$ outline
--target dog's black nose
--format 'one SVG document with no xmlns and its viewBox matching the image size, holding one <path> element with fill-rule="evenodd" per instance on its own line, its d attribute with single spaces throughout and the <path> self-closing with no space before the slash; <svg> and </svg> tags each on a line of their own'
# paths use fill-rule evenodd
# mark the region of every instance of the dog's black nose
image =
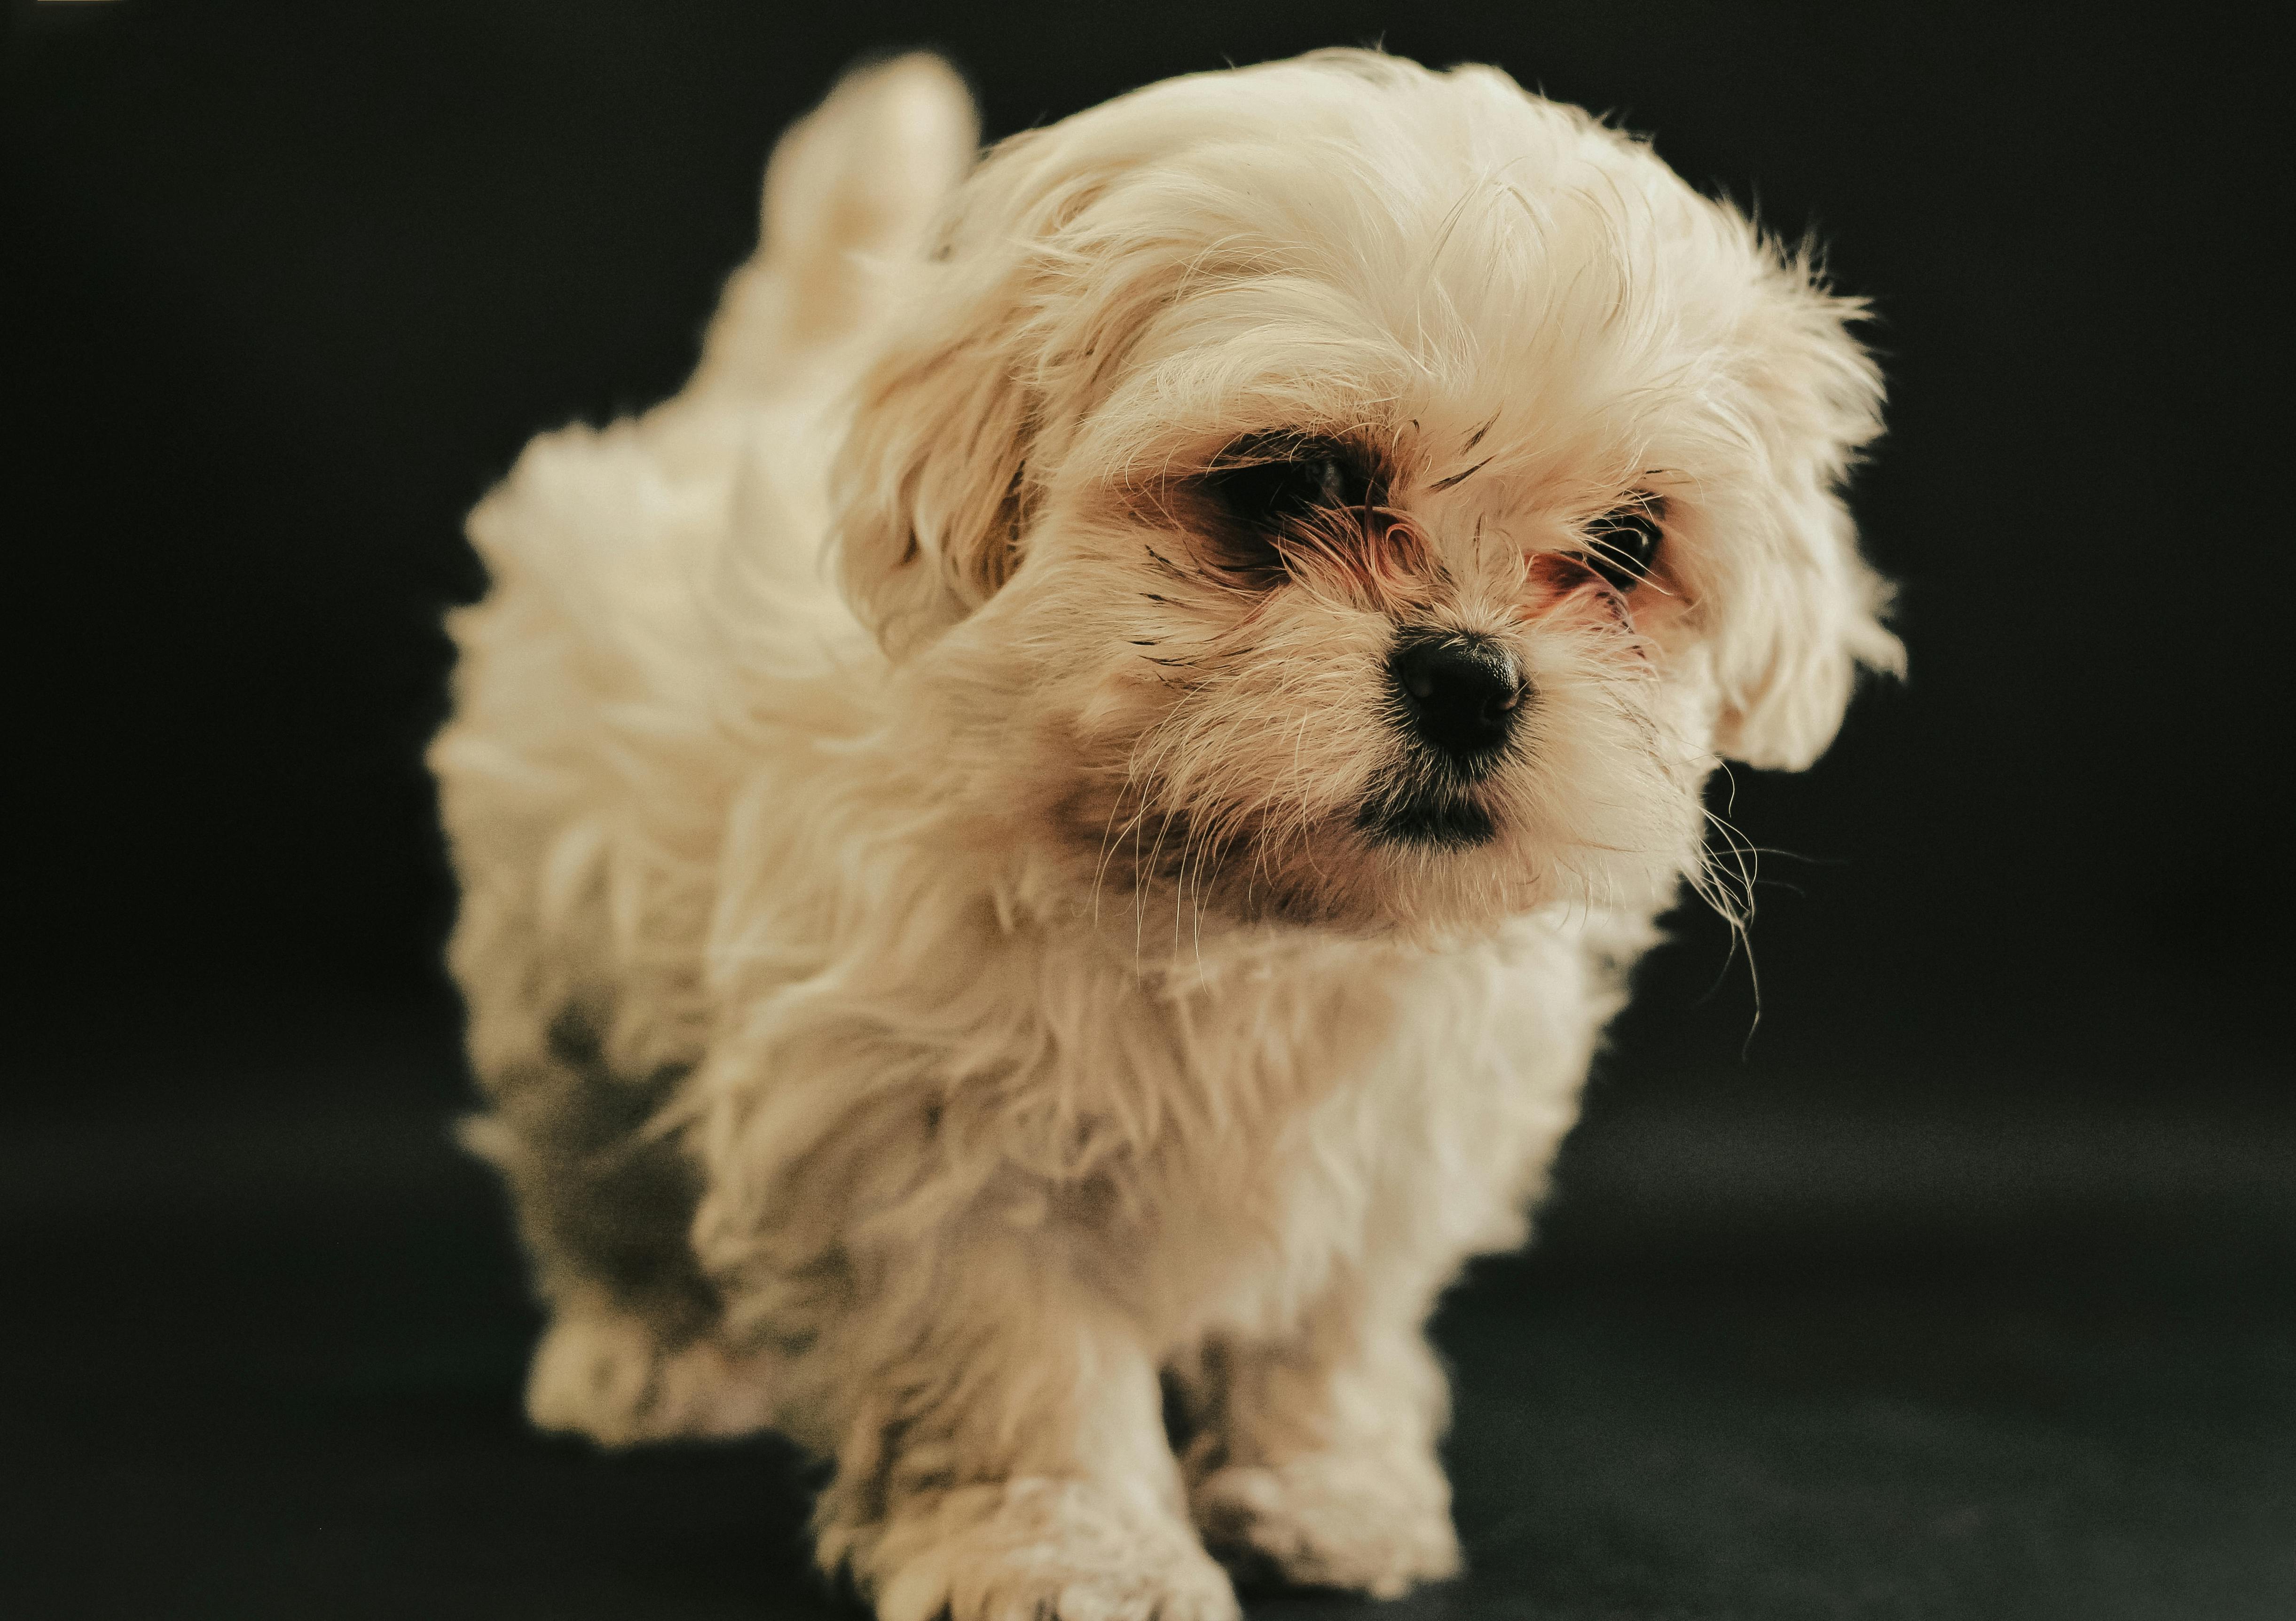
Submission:
<svg viewBox="0 0 2296 1621">
<path fill-rule="evenodd" d="M 1472 763 L 1494 752 L 1509 739 L 1527 690 L 1518 662 L 1505 647 L 1491 638 L 1467 634 L 1416 632 L 1399 637 L 1389 664 L 1402 706 L 1419 734 L 1460 763 Z"/>
</svg>

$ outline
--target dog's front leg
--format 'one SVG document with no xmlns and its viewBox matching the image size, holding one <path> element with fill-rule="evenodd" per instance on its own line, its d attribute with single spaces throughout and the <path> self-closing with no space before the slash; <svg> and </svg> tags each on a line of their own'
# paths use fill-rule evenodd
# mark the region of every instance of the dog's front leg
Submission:
<svg viewBox="0 0 2296 1621">
<path fill-rule="evenodd" d="M 878 1257 L 829 1344 L 845 1388 L 836 1476 L 819 1509 L 820 1556 L 826 1568 L 848 1568 L 885 1621 L 1232 1621 L 1239 1614 L 1227 1577 L 1203 1551 L 1186 1518 L 1177 1466 L 1163 1429 L 1157 1372 L 1136 1324 L 1078 1276 L 1078 1254 L 1049 1223 L 1029 1230 L 988 1217 Z"/>
<path fill-rule="evenodd" d="M 1450 1514 L 1450 1490 L 1435 1450 L 1447 1412 L 1447 1382 L 1421 1330 L 1423 1292 L 1411 1291 L 1407 1306 L 1357 1282 L 1331 1291 L 1289 1335 L 1274 1338 L 1211 1337 L 1176 1373 L 1193 1432 L 1185 1463 L 1192 1511 L 1207 1543 L 1241 1573 L 1395 1598 L 1418 1583 L 1456 1574 L 1461 1556 Z"/>
</svg>

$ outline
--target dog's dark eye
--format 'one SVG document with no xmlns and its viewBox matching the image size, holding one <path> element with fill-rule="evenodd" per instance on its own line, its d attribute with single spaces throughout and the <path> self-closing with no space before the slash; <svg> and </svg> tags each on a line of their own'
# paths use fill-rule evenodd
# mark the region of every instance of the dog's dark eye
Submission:
<svg viewBox="0 0 2296 1621">
<path fill-rule="evenodd" d="M 1372 478 L 1358 458 L 1346 447 L 1320 441 L 1245 441 L 1226 450 L 1207 473 L 1205 481 L 1232 517 L 1263 531 L 1315 519 L 1321 512 L 1341 512 L 1366 506 L 1371 501 Z"/>
<path fill-rule="evenodd" d="M 1663 502 L 1656 496 L 1645 496 L 1611 511 L 1590 526 L 1588 562 L 1616 591 L 1628 592 L 1646 577 L 1656 558 L 1662 537 Z"/>
</svg>

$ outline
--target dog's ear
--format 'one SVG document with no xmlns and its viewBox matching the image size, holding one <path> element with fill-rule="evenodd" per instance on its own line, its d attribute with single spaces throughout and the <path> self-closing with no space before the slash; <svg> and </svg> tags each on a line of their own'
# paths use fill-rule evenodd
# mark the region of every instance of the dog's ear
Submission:
<svg viewBox="0 0 2296 1621">
<path fill-rule="evenodd" d="M 1712 650 L 1721 697 L 1716 746 L 1725 755 L 1763 768 L 1802 769 L 1821 755 L 1839 731 L 1860 668 L 1902 673 L 1904 648 L 1882 623 L 1890 588 L 1863 560 L 1839 487 L 1857 451 L 1879 432 L 1882 389 L 1878 371 L 1849 329 L 1863 313 L 1857 301 L 1830 297 L 1817 283 L 1805 258 L 1776 260 L 1759 309 L 1743 333 L 1748 426 L 1767 475 L 1761 512 L 1749 515 L 1761 543 L 1736 553 L 1721 585 L 1725 602 Z"/>
<path fill-rule="evenodd" d="M 937 634 L 984 603 L 1003 584 L 1016 561 L 1028 503 L 1027 467 L 1035 416 L 1013 331 L 1021 318 L 1006 276 L 983 288 L 976 266 L 934 266 L 937 281 L 901 336 L 861 381 L 849 429 L 832 474 L 836 557 L 842 585 L 856 610 L 888 650 L 896 652 Z"/>
<path fill-rule="evenodd" d="M 1121 142 L 1086 143 L 1036 130 L 1000 142 L 958 191 L 887 348 L 860 382 L 845 441 L 832 470 L 832 540 L 847 597 L 888 651 L 897 653 L 937 634 L 988 602 L 1014 569 L 1038 490 L 1031 459 L 1055 417 L 1072 416 L 1096 379 L 1104 378 L 1161 285 L 1149 271 L 1102 286 L 1075 271 L 1095 250 L 1070 236 L 1136 154 Z"/>
</svg>

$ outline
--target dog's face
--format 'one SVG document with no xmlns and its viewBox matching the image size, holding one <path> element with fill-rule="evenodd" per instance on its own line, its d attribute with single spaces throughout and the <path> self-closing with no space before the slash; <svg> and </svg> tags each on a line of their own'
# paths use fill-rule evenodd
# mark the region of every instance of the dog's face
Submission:
<svg viewBox="0 0 2296 1621">
<path fill-rule="evenodd" d="M 1388 58 L 1349 53 L 1166 84 L 999 147 L 965 186 L 909 322 L 865 385 L 838 479 L 847 585 L 963 758 L 967 786 L 1010 807 L 1078 881 L 1176 902 L 1179 912 L 1442 933 L 1554 903 L 1651 906 L 1700 860 L 1702 782 L 1718 751 L 1764 765 L 1806 765 L 1837 728 L 1856 667 L 1897 658 L 1834 486 L 1876 423 L 1878 381 L 1844 325 L 1852 315 L 1726 208 L 1696 196 L 1644 149 L 1482 69 L 1437 76 Z"/>
</svg>

